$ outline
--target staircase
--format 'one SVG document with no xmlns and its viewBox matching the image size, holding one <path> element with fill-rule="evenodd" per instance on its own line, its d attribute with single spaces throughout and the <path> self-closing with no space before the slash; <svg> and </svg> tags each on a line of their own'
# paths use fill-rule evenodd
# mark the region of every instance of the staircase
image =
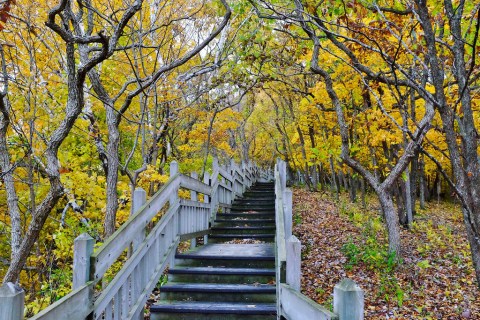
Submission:
<svg viewBox="0 0 480 320">
<path fill-rule="evenodd" d="M 172 319 L 178 320 L 187 319 L 223 319 L 276 319 L 275 257 L 274 248 L 275 222 L 275 199 L 273 183 L 257 183 L 232 205 L 230 212 L 218 214 L 209 234 L 207 244 L 175 256 L 175 266 L 168 271 L 168 282 L 160 288 L 160 301 L 151 307 L 151 320 Z"/>
</svg>

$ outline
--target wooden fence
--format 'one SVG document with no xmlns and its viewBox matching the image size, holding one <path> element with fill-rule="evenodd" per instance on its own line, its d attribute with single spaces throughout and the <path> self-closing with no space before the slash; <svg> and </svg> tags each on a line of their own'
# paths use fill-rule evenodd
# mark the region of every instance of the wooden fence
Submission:
<svg viewBox="0 0 480 320">
<path fill-rule="evenodd" d="M 364 320 L 364 293 L 351 279 L 344 279 L 334 287 L 333 312 L 331 312 L 300 293 L 301 267 L 301 243 L 292 233 L 292 191 L 286 187 L 287 178 L 286 171 L 286 163 L 278 158 L 274 171 L 276 200 L 275 204 L 276 212 L 276 237 L 275 241 L 276 259 L 277 294 L 277 319 L 283 317 L 290 320 L 303 320 L 308 319 L 327 320 L 331 319 L 348 320 Z"/>
<path fill-rule="evenodd" d="M 134 190 L 133 205 L 136 213 L 126 222 L 94 252 L 94 240 L 86 233 L 75 239 L 74 252 L 73 289 L 71 293 L 59 300 L 29 320 L 87 319 L 143 319 L 144 305 L 165 269 L 168 265 L 173 266 L 176 249 L 180 241 L 190 239 L 193 247 L 197 237 L 207 234 L 219 208 L 228 211 L 236 196 L 241 194 L 255 182 L 262 172 L 251 163 L 238 166 L 232 161 L 228 167 L 219 166 L 218 161 L 214 159 L 212 175 L 205 173 L 203 182 L 198 180 L 195 172 L 190 176 L 179 173 L 177 162 L 170 163 L 170 180 L 146 202 L 146 192 L 141 189 Z M 22 290 L 10 284 L 6 284 L 0 288 L 0 319 L 18 320 L 23 319 L 24 295 Z M 105 279 L 115 264 L 121 264 L 121 268 L 109 282 Z M 190 190 L 190 200 L 178 198 L 179 189 Z M 198 193 L 203 195 L 203 202 L 199 201 Z M 158 212 L 164 212 L 160 218 Z"/>
</svg>

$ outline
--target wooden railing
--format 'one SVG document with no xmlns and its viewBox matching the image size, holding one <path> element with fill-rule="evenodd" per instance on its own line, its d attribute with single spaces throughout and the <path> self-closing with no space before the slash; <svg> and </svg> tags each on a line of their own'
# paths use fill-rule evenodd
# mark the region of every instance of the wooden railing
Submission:
<svg viewBox="0 0 480 320">
<path fill-rule="evenodd" d="M 203 182 L 198 180 L 195 172 L 190 176 L 178 173 L 178 165 L 175 161 L 170 164 L 170 180 L 146 202 L 146 192 L 142 189 L 136 189 L 132 200 L 135 212 L 103 245 L 93 252 L 94 240 L 86 233 L 75 239 L 74 252 L 74 275 L 72 292 L 30 319 L 56 319 L 143 319 L 143 309 L 146 301 L 167 266 L 173 266 L 176 249 L 180 241 L 191 239 L 191 246 L 195 246 L 197 237 L 207 234 L 218 210 L 229 210 L 234 199 L 239 196 L 257 180 L 260 171 L 252 164 L 238 166 L 232 161 L 229 167 L 221 167 L 215 159 L 212 174 L 205 172 Z M 15 305 L 7 310 L 0 310 L 0 318 L 4 319 L 3 315 L 9 315 L 8 319 L 18 320 L 23 313 L 23 301 L 17 302 L 23 296 L 20 291 L 15 294 L 9 294 L 13 287 L 5 285 L 0 289 L 6 291 L 5 295 L 0 294 L 0 305 Z M 178 195 L 180 189 L 190 190 L 190 199 L 180 199 Z M 106 281 L 106 276 L 118 269 L 110 281 Z M 203 195 L 203 202 L 199 201 L 198 193 Z M 160 211 L 165 213 L 159 217 Z"/>
<path fill-rule="evenodd" d="M 301 281 L 301 243 L 292 233 L 292 191 L 286 187 L 286 163 L 278 158 L 274 172 L 275 188 L 276 228 L 275 246 L 277 290 L 277 319 L 283 317 L 289 320 L 299 320 L 312 319 L 325 320 L 329 319 L 350 320 L 364 320 L 364 293 L 351 279 L 344 279 L 334 287 L 333 313 L 300 293 Z M 322 232 L 320 229 L 315 232 Z"/>
</svg>

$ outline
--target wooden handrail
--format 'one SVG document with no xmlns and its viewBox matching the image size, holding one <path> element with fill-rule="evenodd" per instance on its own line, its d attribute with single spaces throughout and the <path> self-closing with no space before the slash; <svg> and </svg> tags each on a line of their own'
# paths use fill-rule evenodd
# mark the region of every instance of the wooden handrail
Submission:
<svg viewBox="0 0 480 320">
<path fill-rule="evenodd" d="M 351 279 L 344 279 L 334 287 L 334 314 L 300 293 L 301 263 L 301 243 L 292 233 L 292 210 L 291 191 L 286 188 L 286 163 L 278 158 L 274 171 L 275 185 L 276 228 L 275 249 L 276 265 L 277 319 L 284 318 L 291 320 L 318 319 L 331 320 L 335 319 L 344 320 L 363 320 L 364 300 L 364 293 Z"/>
<path fill-rule="evenodd" d="M 219 206 L 226 208 L 230 207 L 236 195 L 252 185 L 258 176 L 258 169 L 252 164 L 241 169 L 232 161 L 230 166 L 231 174 L 215 160 L 213 172 L 211 176 L 206 173 L 205 183 L 189 176 L 178 173 L 178 164 L 171 163 L 171 176 L 164 186 L 147 201 L 99 248 L 90 257 L 90 280 L 31 319 L 54 320 L 61 318 L 73 309 L 77 311 L 68 318 L 82 319 L 92 314 L 93 319 L 100 319 L 105 315 L 115 315 L 115 318 L 138 318 L 142 311 L 144 303 L 167 265 L 172 264 L 177 245 L 181 239 L 208 233 L 210 222 L 214 219 Z M 128 247 L 131 251 L 129 257 L 110 283 L 94 299 L 92 290 L 112 265 L 124 252 Z M 168 202 L 171 206 L 145 237 L 147 226 Z M 178 188 L 190 189 L 192 200 L 178 199 Z M 204 202 L 197 201 L 197 193 L 204 194 Z M 125 303 L 125 299 L 130 299 L 131 304 Z M 140 242 L 131 247 L 140 237 Z"/>
<path fill-rule="evenodd" d="M 168 180 L 166 184 L 150 199 L 111 236 L 107 240 L 91 257 L 91 275 L 94 280 L 99 280 L 108 269 L 124 251 L 133 240 L 137 233 L 145 227 L 170 199 L 171 193 L 176 192 L 180 184 L 181 175 L 179 174 Z"/>
</svg>

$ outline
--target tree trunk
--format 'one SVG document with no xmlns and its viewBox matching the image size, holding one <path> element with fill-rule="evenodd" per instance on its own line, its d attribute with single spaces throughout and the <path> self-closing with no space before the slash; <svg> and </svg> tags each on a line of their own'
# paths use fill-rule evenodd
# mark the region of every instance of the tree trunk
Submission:
<svg viewBox="0 0 480 320">
<path fill-rule="evenodd" d="M 419 163 L 419 194 L 420 208 L 425 211 L 425 201 L 426 197 L 425 192 L 427 190 L 425 172 L 425 167 L 424 163 L 423 156 Z"/>
<path fill-rule="evenodd" d="M 401 241 L 399 228 L 398 217 L 391 195 L 388 192 L 384 191 L 382 192 L 377 192 L 382 210 L 384 215 L 388 233 L 388 237 L 389 253 L 394 254 L 397 258 L 401 257 L 402 252 L 401 249 Z"/>
<path fill-rule="evenodd" d="M 333 156 L 331 156 L 329 160 L 330 166 L 331 175 L 332 183 L 332 191 L 335 192 L 335 197 L 338 202 L 339 198 L 340 189 L 338 184 L 337 181 L 335 170 L 333 158 Z"/>
<path fill-rule="evenodd" d="M 9 113 L 7 109 L 7 104 L 4 97 L 0 97 L 0 109 L 1 113 L 0 124 L 0 168 L 2 172 L 1 176 L 5 185 L 5 189 L 7 197 L 7 206 L 10 217 L 11 239 L 11 260 L 13 261 L 18 253 L 22 239 L 22 232 L 20 212 L 18 204 L 18 199 L 14 184 L 13 173 L 14 168 L 11 163 L 10 156 L 7 147 L 7 138 L 6 134 L 10 123 L 9 118 Z"/>
<path fill-rule="evenodd" d="M 115 115 L 113 109 L 109 108 L 107 111 L 108 137 L 109 139 L 107 144 L 108 170 L 106 180 L 106 209 L 104 223 L 104 237 L 107 238 L 115 232 L 116 215 L 118 208 L 118 200 L 117 187 L 119 163 L 118 155 L 120 139 L 118 128 L 112 121 L 111 117 Z"/>
</svg>

